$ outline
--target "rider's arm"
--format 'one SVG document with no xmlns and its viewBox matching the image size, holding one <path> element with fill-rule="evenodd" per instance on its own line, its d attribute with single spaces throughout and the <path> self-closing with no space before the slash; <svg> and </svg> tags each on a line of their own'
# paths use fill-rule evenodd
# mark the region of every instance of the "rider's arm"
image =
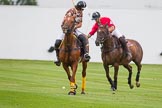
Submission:
<svg viewBox="0 0 162 108">
<path fill-rule="evenodd" d="M 111 19 L 107 17 L 108 18 L 105 18 L 106 23 L 108 23 L 109 28 L 108 29 L 111 34 L 115 29 L 115 26 Z"/>
<path fill-rule="evenodd" d="M 82 22 L 77 23 L 74 27 L 74 29 L 80 28 L 82 26 Z"/>
<path fill-rule="evenodd" d="M 82 21 L 83 15 L 82 11 L 81 11 L 77 13 L 75 19 L 75 23 L 76 21 L 74 28 L 75 29 L 83 27 L 82 26 Z"/>
<path fill-rule="evenodd" d="M 116 27 L 112 25 L 112 26 L 108 28 L 108 29 L 111 34 L 114 30 L 115 28 Z"/>
<path fill-rule="evenodd" d="M 88 35 L 87 37 L 89 38 L 93 35 L 94 35 L 98 28 L 98 24 L 96 23 L 95 23 Z"/>
</svg>

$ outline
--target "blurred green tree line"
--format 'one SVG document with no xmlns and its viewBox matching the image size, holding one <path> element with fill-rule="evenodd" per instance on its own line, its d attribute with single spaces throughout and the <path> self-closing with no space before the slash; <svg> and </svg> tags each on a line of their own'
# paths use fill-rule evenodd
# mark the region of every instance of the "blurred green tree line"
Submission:
<svg viewBox="0 0 162 108">
<path fill-rule="evenodd" d="M 37 5 L 37 1 L 35 0 L 0 0 L 0 5 Z"/>
</svg>

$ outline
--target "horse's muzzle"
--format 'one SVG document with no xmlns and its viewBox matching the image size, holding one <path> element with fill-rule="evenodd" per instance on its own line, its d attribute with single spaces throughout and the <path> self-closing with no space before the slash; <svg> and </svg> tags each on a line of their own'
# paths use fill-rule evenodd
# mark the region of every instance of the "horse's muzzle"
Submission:
<svg viewBox="0 0 162 108">
<path fill-rule="evenodd" d="M 70 29 L 69 29 L 63 29 L 63 33 L 67 34 L 72 32 L 71 31 Z"/>
<path fill-rule="evenodd" d="M 72 32 L 71 31 L 67 25 L 63 25 L 65 26 L 62 26 L 62 29 L 63 33 L 67 34 L 68 33 Z"/>
</svg>

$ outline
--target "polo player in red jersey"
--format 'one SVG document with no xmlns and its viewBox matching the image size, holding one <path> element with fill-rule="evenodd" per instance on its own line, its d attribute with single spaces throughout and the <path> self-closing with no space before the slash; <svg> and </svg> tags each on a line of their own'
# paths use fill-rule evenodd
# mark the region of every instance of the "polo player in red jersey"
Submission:
<svg viewBox="0 0 162 108">
<path fill-rule="evenodd" d="M 96 22 L 93 26 L 91 30 L 88 35 L 88 39 L 89 38 L 93 35 L 95 34 L 98 29 L 98 27 L 100 24 L 103 25 L 108 24 L 109 29 L 108 27 L 108 29 L 111 34 L 117 37 L 119 37 L 119 40 L 122 46 L 125 53 L 124 52 L 125 55 L 123 56 L 128 57 L 128 56 L 132 57 L 131 53 L 130 53 L 126 44 L 127 43 L 124 36 L 120 33 L 112 21 L 109 17 L 101 17 L 99 12 L 94 12 L 92 15 L 92 20 L 95 20 Z"/>
</svg>

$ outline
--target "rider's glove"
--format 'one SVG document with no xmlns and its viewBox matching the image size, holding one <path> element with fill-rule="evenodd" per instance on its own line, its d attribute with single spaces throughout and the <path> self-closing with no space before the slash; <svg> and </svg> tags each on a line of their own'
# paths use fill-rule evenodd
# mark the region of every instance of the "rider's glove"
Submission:
<svg viewBox="0 0 162 108">
<path fill-rule="evenodd" d="M 89 34 L 88 33 L 87 38 L 90 38 L 92 36 Z"/>
</svg>

